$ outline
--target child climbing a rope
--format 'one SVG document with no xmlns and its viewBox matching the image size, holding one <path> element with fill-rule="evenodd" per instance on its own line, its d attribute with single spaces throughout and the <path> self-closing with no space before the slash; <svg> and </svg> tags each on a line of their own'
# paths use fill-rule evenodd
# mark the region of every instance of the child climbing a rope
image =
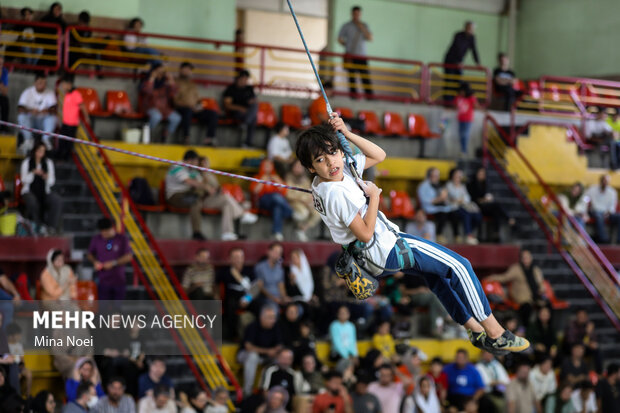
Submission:
<svg viewBox="0 0 620 413">
<path fill-rule="evenodd" d="M 296 155 L 307 170 L 314 175 L 312 190 L 315 208 L 328 228 L 334 241 L 344 247 L 335 269 L 358 299 L 369 298 L 378 288 L 377 278 L 400 272 L 423 276 L 432 290 L 455 321 L 467 328 L 471 343 L 496 355 L 523 351 L 529 347 L 528 341 L 503 328 L 493 316 L 487 299 L 469 261 L 441 245 L 404 233 L 378 210 L 381 190 L 374 183 L 360 181 L 363 171 L 383 161 L 387 155 L 381 148 L 368 140 L 349 131 L 337 113 L 333 113 L 328 125 L 315 126 L 305 131 L 299 136 L 296 147 Z M 353 155 L 345 138 L 360 149 L 361 154 Z"/>
</svg>

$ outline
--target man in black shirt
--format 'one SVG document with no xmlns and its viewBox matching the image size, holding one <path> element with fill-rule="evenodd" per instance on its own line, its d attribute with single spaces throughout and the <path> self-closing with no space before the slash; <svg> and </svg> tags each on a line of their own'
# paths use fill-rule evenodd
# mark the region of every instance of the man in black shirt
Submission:
<svg viewBox="0 0 620 413">
<path fill-rule="evenodd" d="M 574 386 L 578 383 L 588 379 L 589 375 L 589 370 L 584 361 L 585 348 L 582 343 L 574 343 L 571 349 L 571 356 L 565 359 L 560 370 L 560 381 L 566 381 Z"/>
<path fill-rule="evenodd" d="M 618 379 L 620 375 L 619 371 L 620 367 L 617 363 L 610 363 L 607 367 L 607 378 L 600 378 L 596 387 L 596 393 L 598 404 L 599 413 L 615 413 L 620 412 L 620 383 Z"/>
<path fill-rule="evenodd" d="M 276 325 L 277 317 L 276 308 L 270 305 L 266 305 L 261 309 L 259 320 L 255 321 L 248 325 L 244 333 L 237 357 L 240 364 L 243 364 L 244 371 L 243 396 L 251 395 L 257 369 L 261 363 L 274 359 L 282 347 L 282 338 L 280 330 Z"/>
<path fill-rule="evenodd" d="M 462 74 L 462 69 L 456 65 L 461 65 L 468 50 L 472 51 L 474 60 L 477 65 L 480 65 L 474 34 L 475 26 L 473 22 L 467 20 L 463 31 L 456 33 L 444 59 L 444 63 L 447 65 L 444 69 L 446 77 L 445 81 L 451 83 L 458 83 Z M 453 85 L 444 89 L 454 91 L 454 93 L 448 93 L 445 97 L 445 101 L 452 102 L 459 87 Z"/>
<path fill-rule="evenodd" d="M 241 70 L 235 79 L 235 82 L 227 87 L 223 94 L 223 106 L 228 116 L 241 122 L 242 127 L 246 130 L 246 138 L 244 146 L 251 147 L 253 142 L 253 136 L 256 123 L 258 107 L 253 87 L 247 84 L 250 76 L 248 70 Z"/>
<path fill-rule="evenodd" d="M 514 82 L 516 78 L 514 73 L 510 68 L 510 62 L 508 57 L 503 53 L 498 53 L 498 67 L 494 69 L 493 76 L 493 83 L 495 92 L 503 96 L 504 102 L 503 109 L 506 111 L 510 111 L 513 103 L 518 95 L 518 93 L 514 88 Z"/>
<path fill-rule="evenodd" d="M 263 377 L 263 381 L 261 387 L 265 393 L 276 386 L 280 386 L 286 389 L 290 397 L 287 407 L 291 411 L 293 397 L 300 392 L 302 379 L 301 375 L 292 369 L 294 355 L 292 350 L 288 348 L 283 348 L 279 351 L 275 364 L 265 369 Z"/>
</svg>

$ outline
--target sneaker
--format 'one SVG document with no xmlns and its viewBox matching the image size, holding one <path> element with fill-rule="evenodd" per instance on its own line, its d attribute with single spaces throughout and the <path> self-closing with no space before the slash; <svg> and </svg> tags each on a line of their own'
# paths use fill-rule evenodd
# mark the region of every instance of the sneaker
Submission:
<svg viewBox="0 0 620 413">
<path fill-rule="evenodd" d="M 274 232 L 273 237 L 276 241 L 281 242 L 284 240 L 283 234 L 281 233 L 275 233 Z"/>
<path fill-rule="evenodd" d="M 467 236 L 465 242 L 468 245 L 478 245 L 479 243 L 478 239 L 476 237 L 472 236 Z"/>
<path fill-rule="evenodd" d="M 233 232 L 222 233 L 221 240 L 224 241 L 234 241 L 238 239 L 238 235 Z"/>
<path fill-rule="evenodd" d="M 306 242 L 308 241 L 308 237 L 305 232 L 306 231 L 300 230 L 296 230 L 295 233 L 298 240 L 302 242 Z"/>
<path fill-rule="evenodd" d="M 243 224 L 252 224 L 256 223 L 258 219 L 257 215 L 246 211 L 241 217 L 239 221 Z"/>
<path fill-rule="evenodd" d="M 499 350 L 492 345 L 493 340 L 489 338 L 484 330 L 481 332 L 474 332 L 467 328 L 467 334 L 471 343 L 476 347 L 480 349 L 488 352 L 496 356 L 500 356 L 508 354 L 509 351 L 505 350 Z"/>
<path fill-rule="evenodd" d="M 503 334 L 496 339 L 491 339 L 488 335 L 485 339 L 485 346 L 491 346 L 497 352 L 521 352 L 525 350 L 530 347 L 530 343 L 527 339 L 514 335 L 511 331 L 505 330 Z"/>
</svg>

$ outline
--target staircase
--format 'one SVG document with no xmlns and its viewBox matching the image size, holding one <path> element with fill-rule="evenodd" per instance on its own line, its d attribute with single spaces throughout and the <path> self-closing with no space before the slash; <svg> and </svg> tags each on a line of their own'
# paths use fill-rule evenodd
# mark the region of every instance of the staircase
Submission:
<svg viewBox="0 0 620 413">
<path fill-rule="evenodd" d="M 103 151 L 87 145 L 75 145 L 74 163 L 59 163 L 56 167 L 57 180 L 56 187 L 64 200 L 63 230 L 74 235 L 74 250 L 85 254 L 91 238 L 96 232 L 96 222 L 103 215 L 113 218 L 115 222 L 120 223 L 130 241 L 134 257 L 132 265 L 127 267 L 127 300 L 159 300 L 166 313 L 183 314 L 191 313 L 194 309 L 184 307 L 181 300 L 188 300 L 176 277 L 139 214 L 133 206 Z M 184 356 L 172 356 L 167 359 L 168 373 L 175 386 L 185 387 L 197 383 L 207 390 L 222 386 L 236 393 L 240 398 L 240 388 L 226 362 L 220 355 L 214 342 L 206 333 L 202 335 L 195 330 L 180 329 L 179 333 L 157 338 L 157 343 L 183 350 Z M 78 133 L 78 137 L 85 140 L 96 141 L 89 126 L 83 124 Z M 86 268 L 79 272 L 86 274 L 93 271 L 89 264 L 84 264 Z"/>
<path fill-rule="evenodd" d="M 535 261 L 541 268 L 545 277 L 552 285 L 558 297 L 569 302 L 572 308 L 586 308 L 590 318 L 595 324 L 601 341 L 601 350 L 605 360 L 620 359 L 620 324 L 618 320 L 620 313 L 620 293 L 616 272 L 584 231 L 563 213 L 553 194 L 536 171 L 511 144 L 511 140 L 501 133 L 501 129 L 489 116 L 485 122 L 485 158 L 489 191 L 497 195 L 496 199 L 506 211 L 510 211 L 517 221 L 514 237 L 516 242 L 532 251 Z"/>
</svg>

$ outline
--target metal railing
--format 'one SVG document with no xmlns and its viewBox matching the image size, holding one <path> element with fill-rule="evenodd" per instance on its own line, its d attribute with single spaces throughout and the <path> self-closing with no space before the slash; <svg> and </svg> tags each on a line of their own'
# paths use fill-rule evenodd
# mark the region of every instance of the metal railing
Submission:
<svg viewBox="0 0 620 413">
<path fill-rule="evenodd" d="M 599 305 L 616 329 L 620 330 L 620 280 L 616 271 L 585 230 L 566 210 L 553 191 L 519 150 L 515 143 L 515 137 L 508 136 L 492 116 L 486 115 L 483 127 L 483 147 L 484 159 L 493 166 L 542 230 L 549 242 L 555 246 L 570 267 Z M 530 185 L 533 180 L 534 186 Z"/>
<path fill-rule="evenodd" d="M 428 72 L 426 85 L 427 89 L 426 94 L 426 102 L 430 104 L 451 104 L 454 98 L 458 93 L 460 85 L 464 82 L 468 83 L 472 90 L 480 105 L 486 107 L 490 105 L 492 96 L 492 77 L 489 69 L 482 66 L 477 66 L 459 65 L 439 63 L 428 63 Z M 453 73 L 457 71 L 462 73 Z"/>
<path fill-rule="evenodd" d="M 61 67 L 62 57 L 62 29 L 60 25 L 51 23 L 20 21 L 22 20 L 0 19 L 0 44 L 4 49 L 4 58 L 6 67 L 28 70 L 56 71 Z"/>
</svg>

